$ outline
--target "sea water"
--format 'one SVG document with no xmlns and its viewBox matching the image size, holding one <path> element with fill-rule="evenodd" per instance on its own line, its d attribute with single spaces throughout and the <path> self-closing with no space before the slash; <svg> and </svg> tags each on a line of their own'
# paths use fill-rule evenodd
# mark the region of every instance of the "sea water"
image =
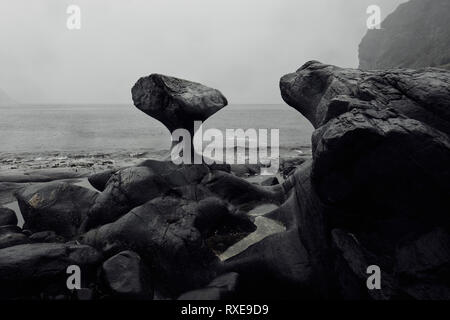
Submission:
<svg viewBox="0 0 450 320">
<path fill-rule="evenodd" d="M 10 107 L 0 107 L 0 160 L 4 162 L 20 158 L 32 161 L 60 161 L 69 158 L 98 157 L 107 158 L 130 157 L 152 157 L 157 158 L 169 150 L 171 142 L 170 133 L 161 123 L 131 105 L 22 105 Z M 208 119 L 204 124 L 204 129 L 213 128 L 222 130 L 229 129 L 280 129 L 280 156 L 294 155 L 309 147 L 313 128 L 303 116 L 288 105 L 279 105 L 231 105 L 224 108 Z"/>
</svg>

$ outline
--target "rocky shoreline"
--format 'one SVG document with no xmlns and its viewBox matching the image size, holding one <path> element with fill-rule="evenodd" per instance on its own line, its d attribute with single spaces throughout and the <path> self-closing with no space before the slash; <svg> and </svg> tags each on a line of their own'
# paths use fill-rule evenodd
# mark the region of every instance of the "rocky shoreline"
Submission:
<svg viewBox="0 0 450 320">
<path fill-rule="evenodd" d="M 253 184 L 250 178 L 255 169 L 250 166 L 194 164 L 178 166 L 169 161 L 148 160 L 90 175 L 91 188 L 60 181 L 34 183 L 13 191 L 25 222 L 19 229 L 13 212 L 2 208 L 0 212 L 0 299 L 237 299 L 241 298 L 264 299 L 450 299 L 450 137 L 450 72 L 441 69 L 365 71 L 341 68 L 311 60 L 294 73 L 281 77 L 280 88 L 283 99 L 307 118 L 317 128 L 312 137 L 312 159 L 302 158 L 284 162 L 279 177 Z M 191 131 L 191 121 L 204 120 L 226 105 L 226 100 L 220 92 L 197 83 L 160 75 L 153 75 L 139 80 L 132 91 L 135 105 L 147 114 L 160 120 L 169 128 L 184 128 Z M 227 256 L 226 251 L 255 233 L 259 216 L 283 227 L 268 230 L 274 234 L 254 236 L 252 245 L 238 248 L 237 254 Z M 80 266 L 82 277 L 82 290 L 68 290 L 66 269 L 71 265 Z M 367 286 L 367 268 L 374 265 L 381 269 L 381 289 L 371 290 Z"/>
</svg>

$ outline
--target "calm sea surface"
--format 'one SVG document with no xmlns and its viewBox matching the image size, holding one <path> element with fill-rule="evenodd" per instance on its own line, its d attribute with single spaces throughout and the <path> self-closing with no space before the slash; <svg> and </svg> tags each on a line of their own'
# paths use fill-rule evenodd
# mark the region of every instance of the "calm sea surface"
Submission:
<svg viewBox="0 0 450 320">
<path fill-rule="evenodd" d="M 0 156 L 8 156 L 27 153 L 33 156 L 50 153 L 96 153 L 145 152 L 149 154 L 156 154 L 168 150 L 170 145 L 170 136 L 168 130 L 156 120 L 146 115 L 131 105 L 29 105 L 25 106 L 0 107 Z M 244 129 L 255 128 L 279 129 L 281 151 L 289 152 L 296 149 L 309 146 L 313 128 L 306 119 L 293 109 L 286 105 L 230 105 L 211 117 L 204 125 L 205 129 L 214 128 L 222 130 L 240 128 Z"/>
</svg>

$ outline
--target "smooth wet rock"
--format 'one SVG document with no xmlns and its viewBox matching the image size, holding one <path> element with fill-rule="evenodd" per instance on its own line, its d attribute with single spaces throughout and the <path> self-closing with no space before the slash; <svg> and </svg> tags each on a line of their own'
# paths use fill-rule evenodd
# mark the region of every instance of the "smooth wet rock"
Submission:
<svg viewBox="0 0 450 320">
<path fill-rule="evenodd" d="M 279 183 L 278 179 L 275 177 L 270 177 L 266 179 L 261 182 L 261 185 L 264 186 L 271 186 L 278 185 Z"/>
<path fill-rule="evenodd" d="M 434 224 L 448 220 L 445 209 L 450 207 L 450 140 L 445 134 L 428 126 L 421 122 L 400 115 L 393 109 L 373 110 L 354 109 L 328 122 L 327 124 L 315 131 L 313 137 L 314 161 L 312 173 L 312 181 L 319 196 L 324 203 L 346 209 L 345 213 L 351 219 L 374 217 L 428 217 L 428 221 Z"/>
<path fill-rule="evenodd" d="M 169 161 L 146 160 L 137 166 L 119 170 L 108 181 L 105 189 L 98 197 L 94 205 L 89 212 L 89 217 L 81 230 L 88 230 L 100 225 L 114 221 L 131 210 L 157 197 L 168 195 L 178 196 L 188 200 L 198 201 L 212 196 L 216 196 L 233 205 L 240 207 L 246 205 L 245 211 L 258 203 L 270 201 L 277 203 L 283 201 L 283 193 L 281 189 L 277 190 L 270 187 L 257 186 L 226 172 L 226 168 L 220 167 L 216 168 L 204 164 L 186 165 L 176 165 Z"/>
<path fill-rule="evenodd" d="M 114 174 L 118 170 L 108 170 L 106 171 L 94 174 L 88 177 L 88 180 L 91 185 L 96 189 L 103 192 L 106 187 L 108 181 Z"/>
<path fill-rule="evenodd" d="M 243 297 L 261 298 L 284 299 L 291 297 L 299 298 L 308 296 L 310 297 L 314 294 L 314 290 L 311 286 L 312 275 L 312 271 L 308 254 L 299 237 L 297 230 L 292 230 L 272 235 L 253 245 L 239 254 L 225 261 L 222 268 L 223 272 L 237 272 L 240 276 L 240 290 L 239 294 Z"/>
<path fill-rule="evenodd" d="M 311 158 L 312 157 L 309 156 L 305 157 L 299 157 L 291 159 L 282 159 L 280 163 L 280 167 L 279 171 L 281 175 L 284 179 L 288 179 L 295 171 L 298 167 L 300 167 L 303 163 Z"/>
<path fill-rule="evenodd" d="M 339 295 L 346 299 L 363 299 L 386 300 L 398 298 L 402 298 L 397 282 L 389 272 L 388 268 L 381 264 L 382 260 L 362 246 L 355 235 L 338 229 L 332 230 L 332 242 L 337 251 L 337 257 L 335 263 L 335 271 L 338 278 L 339 289 Z M 367 286 L 367 279 L 371 275 L 367 273 L 368 267 L 374 265 L 380 267 L 381 273 L 381 280 L 380 289 L 373 290 L 369 290 Z"/>
<path fill-rule="evenodd" d="M 135 106 L 148 115 L 160 121 L 172 132 L 177 129 L 182 128 L 187 129 L 193 138 L 193 131 L 194 121 L 204 121 L 221 109 L 227 105 L 227 100 L 219 91 L 208 87 L 198 83 L 159 74 L 153 74 L 147 77 L 140 78 L 132 89 L 132 95 Z"/>
<path fill-rule="evenodd" d="M 40 231 L 42 232 L 37 232 L 30 235 L 29 238 L 32 243 L 62 243 L 66 241 L 63 237 L 59 236 L 53 231 Z"/>
<path fill-rule="evenodd" d="M 16 225 L 6 225 L 4 226 L 0 226 L 0 235 L 3 235 L 9 233 L 19 233 L 24 231 L 19 227 Z"/>
<path fill-rule="evenodd" d="M 90 288 L 82 288 L 78 290 L 76 290 L 76 296 L 77 300 L 84 301 L 89 301 L 94 300 L 95 294 L 94 290 Z"/>
<path fill-rule="evenodd" d="M 440 226 L 432 231 L 422 235 L 417 239 L 402 244 L 397 247 L 396 254 L 396 272 L 405 278 L 410 279 L 431 281 L 443 284 L 440 280 L 450 277 L 450 232 Z"/>
<path fill-rule="evenodd" d="M 103 263 L 102 270 L 103 277 L 107 287 L 115 296 L 123 298 L 148 299 L 153 299 L 153 289 L 151 283 L 149 272 L 138 254 L 132 251 L 123 251 L 118 254 L 110 258 Z"/>
<path fill-rule="evenodd" d="M 88 216 L 81 229 L 85 231 L 100 225 L 112 222 L 128 212 L 132 209 L 139 206 L 152 199 L 163 195 L 169 188 L 165 180 L 155 171 L 147 167 L 140 166 L 138 167 L 132 167 L 120 170 L 113 175 L 109 180 L 103 192 L 99 194 L 89 211 Z"/>
<path fill-rule="evenodd" d="M 253 176 L 257 175 L 261 173 L 261 165 L 257 164 L 232 164 L 231 166 L 230 164 L 230 169 L 233 174 L 239 177 L 246 177 Z"/>
<path fill-rule="evenodd" d="M 267 217 L 283 223 L 288 230 L 294 230 L 298 232 L 301 241 L 307 251 L 311 268 L 311 282 L 316 294 L 325 298 L 330 298 L 333 294 L 333 290 L 334 274 L 332 270 L 332 261 L 329 237 L 330 230 L 328 217 L 334 213 L 332 208 L 325 206 L 317 194 L 311 180 L 312 160 L 308 160 L 299 167 L 282 185 L 286 193 L 286 201 L 277 209 L 265 215 Z"/>
<path fill-rule="evenodd" d="M 20 228 L 15 225 L 8 225 L 4 226 L 0 226 L 0 249 L 10 247 L 17 245 L 29 243 L 30 241 L 28 237 L 24 234 Z"/>
<path fill-rule="evenodd" d="M 420 70 L 402 69 L 396 69 L 373 71 L 365 71 L 342 68 L 313 61 L 306 63 L 294 73 L 283 76 L 280 82 L 281 93 L 285 102 L 300 112 L 317 128 L 323 125 L 328 121 L 355 108 L 366 109 L 394 109 L 409 118 L 420 121 L 447 134 L 450 134 L 450 71 L 439 69 L 428 68 Z"/>
<path fill-rule="evenodd" d="M 244 205 L 247 207 L 251 207 L 258 203 L 274 203 L 278 204 L 284 202 L 284 194 L 279 190 L 253 184 L 243 179 L 222 171 L 214 171 L 204 178 L 202 184 L 212 192 L 222 199 L 227 201 L 236 206 L 240 206 Z"/>
<path fill-rule="evenodd" d="M 280 207 L 265 216 L 281 221 L 291 230 L 298 225 L 299 236 L 307 251 L 311 262 L 313 287 L 320 288 L 320 295 L 349 299 L 435 299 L 448 297 L 448 275 L 439 271 L 446 268 L 446 244 L 448 231 L 429 232 L 439 227 L 448 230 L 449 218 L 446 213 L 450 207 L 450 164 L 449 115 L 450 105 L 449 72 L 439 69 L 366 71 L 340 68 L 312 61 L 307 63 L 296 72 L 282 78 L 280 85 L 285 101 L 306 116 L 316 128 L 312 138 L 313 162 L 303 165 L 282 184 L 287 200 Z M 383 291 L 368 291 L 364 281 L 367 277 L 366 269 L 369 264 L 379 265 L 383 273 Z M 428 251 L 429 258 L 423 249 L 432 246 L 437 249 Z"/>
<path fill-rule="evenodd" d="M 26 228 L 35 232 L 52 230 L 59 235 L 70 238 L 78 234 L 78 229 L 87 217 L 88 212 L 93 205 L 98 195 L 99 194 L 89 189 L 63 182 L 51 182 L 29 186 L 15 193 L 22 215 L 24 219 Z"/>
<path fill-rule="evenodd" d="M 194 225 L 201 233 L 206 242 L 207 246 L 215 252 L 219 254 L 224 252 L 228 248 L 256 230 L 256 226 L 254 223 L 253 219 L 249 218 L 246 213 L 241 212 L 237 210 L 229 210 L 232 208 L 225 202 L 216 197 L 208 197 L 199 202 L 198 207 L 198 213 Z"/>
<path fill-rule="evenodd" d="M 154 277 L 155 289 L 166 295 L 175 297 L 184 292 L 204 286 L 215 276 L 219 260 L 212 250 L 207 246 L 204 238 L 205 232 L 214 234 L 213 230 L 207 230 L 201 221 L 205 221 L 204 214 L 213 214 L 218 211 L 226 213 L 226 204 L 220 200 L 214 201 L 205 198 L 199 202 L 173 197 L 161 197 L 152 200 L 134 209 L 114 222 L 90 231 L 82 236 L 80 241 L 98 248 L 108 256 L 124 250 L 132 250 L 139 254 L 149 268 Z M 217 221 L 212 218 L 211 225 L 217 225 Z"/>
<path fill-rule="evenodd" d="M 95 270 L 96 266 L 100 263 L 102 258 L 98 251 L 91 247 L 84 245 L 77 245 L 55 244 L 45 243 L 47 244 L 26 244 L 0 249 L 0 293 L 0 297 L 5 298 L 19 297 L 38 293 L 50 286 L 54 290 L 61 292 L 67 292 L 66 281 L 68 276 L 66 272 L 68 266 L 73 265 L 78 265 L 81 269 L 83 283 L 87 281 Z"/>
<path fill-rule="evenodd" d="M 177 300 L 224 300 L 231 299 L 235 294 L 238 288 L 239 282 L 239 274 L 232 272 L 231 273 L 227 273 L 220 276 L 215 279 L 210 283 L 206 287 L 188 292 L 181 295 Z"/>
<path fill-rule="evenodd" d="M 14 211 L 14 210 L 8 208 L 2 207 L 0 207 L 0 226 L 9 225 L 17 225 L 18 222 L 16 214 Z"/>
<path fill-rule="evenodd" d="M 119 170 L 110 177 L 103 192 L 99 195 L 89 213 L 89 218 L 83 228 L 83 230 L 88 230 L 99 225 L 109 223 L 114 221 L 131 210 L 157 197 L 163 196 L 177 189 L 182 193 L 188 193 L 210 172 L 209 167 L 203 164 L 193 165 L 176 165 L 169 161 L 146 160 L 135 167 L 131 167 Z"/>
</svg>

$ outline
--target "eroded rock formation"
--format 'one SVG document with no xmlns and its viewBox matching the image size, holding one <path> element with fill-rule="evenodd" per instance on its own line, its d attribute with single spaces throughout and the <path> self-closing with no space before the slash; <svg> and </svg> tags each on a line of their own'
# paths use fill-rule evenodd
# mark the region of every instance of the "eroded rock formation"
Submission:
<svg viewBox="0 0 450 320">
<path fill-rule="evenodd" d="M 450 134 L 450 79 L 448 71 L 430 68 L 421 70 L 401 69 L 374 71 L 363 71 L 355 69 L 347 69 L 325 64 L 315 61 L 309 61 L 294 73 L 283 76 L 280 82 L 281 94 L 285 102 L 300 112 L 317 128 L 334 118 L 353 109 L 368 109 L 372 113 L 377 109 L 394 109 L 409 118 L 417 120 L 443 132 Z"/>
<path fill-rule="evenodd" d="M 301 239 L 310 257 L 316 256 L 312 274 L 327 274 L 326 269 L 331 265 L 337 276 L 325 282 L 319 280 L 315 286 L 326 288 L 325 292 L 344 298 L 393 299 L 397 298 L 446 299 L 450 298 L 449 273 L 449 246 L 444 244 L 449 234 L 450 182 L 450 142 L 449 138 L 450 84 L 450 72 L 438 69 L 367 71 L 340 68 L 311 60 L 296 72 L 285 76 L 280 81 L 282 95 L 286 102 L 301 112 L 317 129 L 313 135 L 313 163 L 299 170 L 283 185 L 286 190 L 294 190 L 297 198 L 293 201 L 291 195 L 286 203 L 270 215 L 292 226 L 298 224 Z M 367 278 L 366 270 L 369 265 L 378 265 L 383 271 L 382 289 L 375 291 L 368 290 L 365 282 Z M 437 263 L 432 267 L 423 267 L 423 262 L 417 255 L 433 255 L 430 264 Z M 398 268 L 402 265 L 414 270 L 422 269 L 423 273 L 411 271 L 407 276 Z M 426 246 L 434 246 L 434 251 L 417 253 Z M 305 223 L 314 228 L 315 234 L 305 227 Z"/>
<path fill-rule="evenodd" d="M 220 91 L 210 88 L 199 83 L 158 74 L 154 74 L 139 79 L 132 89 L 132 95 L 135 106 L 140 110 L 163 123 L 171 132 L 180 128 L 187 129 L 193 137 L 194 129 L 194 121 L 204 121 L 212 115 L 227 105 L 227 101 Z"/>
</svg>

